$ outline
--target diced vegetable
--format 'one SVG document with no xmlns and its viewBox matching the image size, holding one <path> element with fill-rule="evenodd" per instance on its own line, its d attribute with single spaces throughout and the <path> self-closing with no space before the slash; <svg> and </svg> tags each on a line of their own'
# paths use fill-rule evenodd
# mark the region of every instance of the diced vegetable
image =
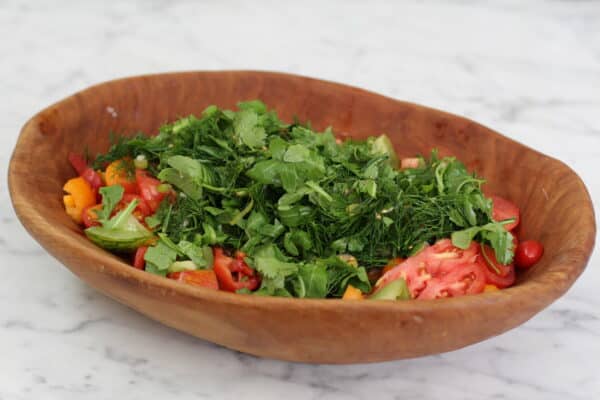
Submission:
<svg viewBox="0 0 600 400">
<path fill-rule="evenodd" d="M 88 182 L 83 177 L 76 177 L 68 180 L 63 187 L 63 190 L 69 194 L 63 196 L 63 200 L 67 214 L 68 214 L 78 223 L 82 223 L 82 213 L 84 209 L 95 204 L 96 198 L 94 191 Z"/>
<path fill-rule="evenodd" d="M 138 191 L 136 181 L 135 168 L 130 158 L 126 158 L 114 161 L 107 166 L 104 177 L 107 186 L 116 185 L 121 185 L 124 189 L 125 193 L 135 194 Z"/>
<path fill-rule="evenodd" d="M 225 255 L 223 249 L 216 247 L 214 250 L 214 264 L 213 268 L 219 282 L 220 289 L 232 292 L 242 289 L 255 290 L 258 286 L 260 282 L 255 270 L 251 269 L 244 261 L 245 255 L 239 251 L 234 258 Z"/>
<path fill-rule="evenodd" d="M 407 300 L 411 298 L 410 292 L 407 285 L 405 279 L 400 278 L 391 282 L 382 288 L 378 289 L 375 293 L 368 297 L 368 299 L 373 300 Z"/>
<path fill-rule="evenodd" d="M 493 292 L 501 290 L 496 286 L 492 284 L 486 284 L 484 287 L 483 293 L 484 292 Z"/>
<path fill-rule="evenodd" d="M 176 280 L 183 283 L 195 286 L 202 287 L 215 290 L 219 289 L 217 278 L 215 272 L 212 270 L 185 270 L 187 271 L 176 272 L 172 272 L 166 275 L 170 279 Z"/>
<path fill-rule="evenodd" d="M 342 298 L 344 300 L 361 300 L 364 298 L 362 293 L 360 289 L 356 288 L 351 285 L 348 285 L 346 289 Z"/>
<path fill-rule="evenodd" d="M 516 228 L 519 224 L 520 220 L 520 210 L 515 204 L 510 201 L 499 196 L 493 196 L 491 197 L 493 204 L 493 217 L 494 221 L 498 221 L 513 220 L 509 223 L 504 225 L 506 230 L 511 231 Z"/>
<path fill-rule="evenodd" d="M 152 233 L 137 220 L 132 214 L 137 205 L 137 200 L 134 200 L 124 209 L 101 226 L 93 226 L 84 230 L 89 239 L 101 247 L 110 250 L 121 252 L 132 251 L 149 243 L 153 238 Z"/>
<path fill-rule="evenodd" d="M 146 269 L 145 268 L 145 259 L 144 261 L 145 254 L 149 247 L 145 246 L 140 246 L 142 247 L 137 248 L 136 252 L 135 252 L 133 264 L 134 268 L 142 270 Z"/>
</svg>

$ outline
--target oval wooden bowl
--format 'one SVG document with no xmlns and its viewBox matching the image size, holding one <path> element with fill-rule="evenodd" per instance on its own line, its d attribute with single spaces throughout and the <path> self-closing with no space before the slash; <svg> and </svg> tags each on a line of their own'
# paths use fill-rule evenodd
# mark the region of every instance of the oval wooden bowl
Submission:
<svg viewBox="0 0 600 400">
<path fill-rule="evenodd" d="M 91 286 L 122 303 L 166 325 L 232 349 L 264 357 L 315 363 L 346 363 L 371 362 L 421 356 L 457 349 L 499 334 L 523 323 L 563 294 L 584 270 L 595 241 L 595 219 L 590 197 L 581 179 L 565 164 L 526 147 L 468 119 L 418 105 L 398 101 L 349 86 L 287 74 L 243 71 L 174 73 L 127 78 L 100 84 L 75 94 L 36 114 L 23 128 L 10 163 L 9 176 L 10 193 L 16 213 L 30 234 L 50 253 Z M 192 113 L 198 114 L 211 103 L 232 109 L 239 100 L 261 98 L 286 121 L 296 115 L 320 129 L 329 126 L 358 139 L 387 132 L 401 156 L 427 153 L 435 146 L 444 154 L 455 155 L 488 181 L 486 191 L 510 198 L 520 206 L 523 220 L 519 236 L 541 240 L 547 250 L 540 264 L 519 276 L 516 286 L 497 292 L 444 300 L 391 302 L 287 299 L 232 294 L 191 287 L 134 269 L 115 256 L 91 244 L 64 211 L 61 200 L 63 182 L 74 174 L 67 160 L 68 152 L 83 152 L 87 145 L 93 155 L 108 148 L 110 131 L 130 134 L 140 131 L 154 134 L 161 124 Z"/>
</svg>

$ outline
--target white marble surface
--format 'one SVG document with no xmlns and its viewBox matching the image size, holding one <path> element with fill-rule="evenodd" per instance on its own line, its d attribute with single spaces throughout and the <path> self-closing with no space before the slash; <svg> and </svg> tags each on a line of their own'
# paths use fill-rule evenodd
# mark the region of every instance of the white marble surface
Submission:
<svg viewBox="0 0 600 400">
<path fill-rule="evenodd" d="M 37 110 L 90 84 L 121 76 L 160 71 L 199 69 L 262 69 L 286 71 L 339 81 L 468 116 L 570 164 L 583 178 L 595 200 L 600 199 L 600 121 L 600 1 L 455 1 L 409 2 L 353 1 L 239 2 L 139 1 L 116 2 L 52 1 L 28 2 L 0 1 L 0 175 L 5 176 L 10 153 L 22 124 Z M 0 399 L 146 399 L 150 398 L 263 399 L 501 399 L 590 400 L 600 398 L 600 259 L 596 256 L 568 294 L 520 328 L 457 352 L 413 360 L 354 366 L 305 365 L 258 359 L 226 350 L 159 325 L 91 290 L 42 250 L 23 230 L 12 211 L 4 178 L 0 186 Z"/>
</svg>

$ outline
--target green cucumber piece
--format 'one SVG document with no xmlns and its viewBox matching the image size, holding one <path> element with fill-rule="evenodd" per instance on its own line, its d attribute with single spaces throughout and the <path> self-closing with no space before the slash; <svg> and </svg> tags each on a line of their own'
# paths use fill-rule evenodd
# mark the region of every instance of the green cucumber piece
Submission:
<svg viewBox="0 0 600 400">
<path fill-rule="evenodd" d="M 369 297 L 370 300 L 407 300 L 411 298 L 410 293 L 405 280 L 400 278 L 391 282 L 379 290 Z"/>
</svg>

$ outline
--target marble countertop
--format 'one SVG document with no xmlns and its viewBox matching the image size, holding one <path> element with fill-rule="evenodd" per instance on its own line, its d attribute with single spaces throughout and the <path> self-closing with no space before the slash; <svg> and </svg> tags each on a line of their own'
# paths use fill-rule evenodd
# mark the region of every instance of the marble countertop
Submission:
<svg viewBox="0 0 600 400">
<path fill-rule="evenodd" d="M 285 71 L 352 84 L 395 97 L 465 115 L 566 162 L 582 176 L 596 202 L 600 197 L 600 118 L 600 1 L 469 1 L 391 2 L 378 1 L 218 2 L 164 1 L 83 2 L 62 0 L 50 2 L 0 1 L 0 94 L 0 176 L 6 176 L 9 158 L 21 126 L 34 112 L 86 86 L 112 78 L 150 72 L 199 69 L 260 69 Z M 0 256 L 3 274 L 0 283 L 0 399 L 139 399 L 176 397 L 180 399 L 438 399 L 501 399 L 588 400 L 600 398 L 600 260 L 595 253 L 583 275 L 566 295 L 521 327 L 486 341 L 455 352 L 412 360 L 353 366 L 306 365 L 259 359 L 240 354 L 177 332 L 152 321 L 90 289 L 39 247 L 23 230 L 10 205 L 5 179 L 0 182 Z"/>
</svg>

